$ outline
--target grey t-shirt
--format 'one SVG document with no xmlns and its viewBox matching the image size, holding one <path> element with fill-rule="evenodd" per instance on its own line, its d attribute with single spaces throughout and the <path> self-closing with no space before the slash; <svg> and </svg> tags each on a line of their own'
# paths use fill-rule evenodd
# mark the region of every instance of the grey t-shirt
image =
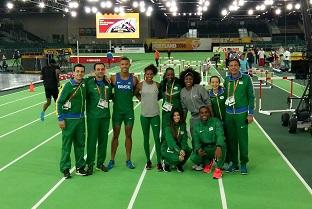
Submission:
<svg viewBox="0 0 312 209">
<path fill-rule="evenodd" d="M 159 91 L 156 83 L 154 81 L 153 84 L 147 84 L 144 80 L 142 84 L 141 97 L 141 115 L 145 117 L 153 117 L 159 115 L 160 113 L 158 101 L 158 95 Z"/>
<path fill-rule="evenodd" d="M 199 108 L 202 106 L 206 106 L 211 105 L 210 97 L 207 90 L 202 86 L 197 84 L 196 84 L 190 89 L 192 90 L 187 90 L 185 87 L 182 89 L 180 94 L 182 107 L 184 112 L 190 111 L 192 116 L 192 118 L 198 118 L 199 116 Z"/>
</svg>

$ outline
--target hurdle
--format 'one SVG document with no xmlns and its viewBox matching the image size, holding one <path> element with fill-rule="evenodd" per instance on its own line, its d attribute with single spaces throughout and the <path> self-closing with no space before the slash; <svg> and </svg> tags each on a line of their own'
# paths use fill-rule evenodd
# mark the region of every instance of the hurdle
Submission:
<svg viewBox="0 0 312 209">
<path fill-rule="evenodd" d="M 281 112 L 292 112 L 296 110 L 294 109 L 293 108 L 293 103 L 291 99 L 290 99 L 289 103 L 289 107 L 287 109 L 273 110 L 263 110 L 262 107 L 262 84 L 264 80 L 268 81 L 269 80 L 273 81 L 274 80 L 290 80 L 290 92 L 289 96 L 292 97 L 293 95 L 293 81 L 295 78 L 294 76 L 291 76 L 287 77 L 281 77 L 263 78 L 258 78 L 259 82 L 260 80 L 259 97 L 259 108 L 258 112 L 265 115 L 271 115 L 272 113 Z"/>
<path fill-rule="evenodd" d="M 272 81 L 275 79 L 270 79 L 274 77 L 274 73 L 267 70 L 259 69 L 261 70 L 255 69 L 253 69 L 248 71 L 250 74 L 251 72 L 253 76 L 254 75 L 258 77 L 258 81 L 253 81 L 253 84 L 255 89 L 259 89 L 260 87 L 260 82 L 259 77 L 262 78 L 264 78 L 264 80 L 261 80 L 262 89 L 271 89 L 273 84 Z M 269 78 L 271 81 L 271 83 L 267 81 L 269 80 Z"/>
<path fill-rule="evenodd" d="M 160 72 L 165 71 L 166 68 L 171 67 L 174 69 L 176 69 L 177 67 L 179 74 L 180 74 L 182 66 L 180 63 L 169 63 L 165 64 L 160 64 L 159 67 L 160 65 L 159 70 Z"/>
</svg>

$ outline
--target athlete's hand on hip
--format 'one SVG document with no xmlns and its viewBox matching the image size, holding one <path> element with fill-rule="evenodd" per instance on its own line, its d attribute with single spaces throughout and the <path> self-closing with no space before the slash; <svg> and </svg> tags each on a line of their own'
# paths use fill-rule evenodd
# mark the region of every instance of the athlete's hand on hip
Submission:
<svg viewBox="0 0 312 209">
<path fill-rule="evenodd" d="M 253 121 L 253 115 L 248 115 L 247 118 L 248 124 L 252 123 Z"/>
<path fill-rule="evenodd" d="M 63 130 L 65 127 L 65 121 L 63 120 L 64 121 L 59 121 L 59 127 Z"/>
</svg>

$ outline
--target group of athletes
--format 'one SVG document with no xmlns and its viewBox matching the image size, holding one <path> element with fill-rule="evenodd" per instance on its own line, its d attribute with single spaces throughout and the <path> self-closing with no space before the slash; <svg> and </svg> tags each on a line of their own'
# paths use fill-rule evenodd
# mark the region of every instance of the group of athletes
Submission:
<svg viewBox="0 0 312 209">
<path fill-rule="evenodd" d="M 106 172 L 115 167 L 115 159 L 122 122 L 125 127 L 126 166 L 130 169 L 136 168 L 131 160 L 132 140 L 132 131 L 134 123 L 134 95 L 140 102 L 141 111 L 140 120 L 144 139 L 136 139 L 135 142 L 142 141 L 146 157 L 146 163 L 145 167 L 148 171 L 154 167 L 150 157 L 149 135 L 151 126 L 155 145 L 157 159 L 156 170 L 169 172 L 174 168 L 179 172 L 184 172 L 183 166 L 190 157 L 192 161 L 194 170 L 210 173 L 214 166 L 213 178 L 218 179 L 222 177 L 222 170 L 229 172 L 240 171 L 241 174 L 247 174 L 248 150 L 248 124 L 253 121 L 254 105 L 254 95 L 252 82 L 249 76 L 240 72 L 240 60 L 234 59 L 229 61 L 229 75 L 225 79 L 223 88 L 220 84 L 220 78 L 212 75 L 210 79 L 211 91 L 200 85 L 201 78 L 199 73 L 189 67 L 180 73 L 179 78 L 175 76 L 174 68 L 167 68 L 160 84 L 153 79 L 158 73 L 157 67 L 151 64 L 144 68 L 144 78 L 142 82 L 129 71 L 131 64 L 127 57 L 123 57 L 120 62 L 120 72 L 107 77 L 104 63 L 94 63 L 93 75 L 85 79 L 85 66 L 78 64 L 74 66 L 73 73 L 74 77 L 67 82 L 60 92 L 56 102 L 59 126 L 62 130 L 62 150 L 60 164 L 60 170 L 66 178 L 70 178 L 71 161 L 70 156 L 72 144 L 74 148 L 76 175 L 88 176 L 93 174 L 94 169 Z M 106 166 L 104 164 L 106 156 L 110 119 L 110 101 L 113 101 L 113 109 L 112 118 L 113 134 L 111 146 L 111 158 Z M 87 156 L 86 161 L 84 158 L 85 140 L 87 145 Z M 51 98 L 51 94 L 47 94 L 47 86 L 45 85 L 47 99 Z M 186 119 L 188 111 L 190 114 L 189 124 Z M 85 120 L 87 124 L 87 138 L 85 132 Z M 159 99 L 162 99 L 161 109 L 159 105 Z M 238 160 L 238 149 L 239 147 L 240 160 Z M 162 115 L 160 120 L 160 109 Z"/>
</svg>

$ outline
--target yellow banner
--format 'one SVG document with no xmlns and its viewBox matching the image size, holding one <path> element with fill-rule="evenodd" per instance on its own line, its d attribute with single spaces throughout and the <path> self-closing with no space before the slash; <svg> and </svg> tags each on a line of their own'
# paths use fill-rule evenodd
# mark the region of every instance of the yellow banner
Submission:
<svg viewBox="0 0 312 209">
<path fill-rule="evenodd" d="M 169 38 L 167 39 L 146 39 L 146 43 L 149 48 L 152 44 L 152 49 L 156 49 L 161 51 L 165 51 L 169 50 L 178 51 L 195 50 L 200 47 L 200 39 L 198 38 Z"/>
<path fill-rule="evenodd" d="M 96 37 L 99 38 L 139 38 L 139 13 L 126 13 L 122 15 L 112 14 L 97 14 L 96 17 Z"/>
<path fill-rule="evenodd" d="M 230 43 L 228 44 L 233 43 L 251 43 L 251 41 L 252 41 L 250 37 L 244 37 L 240 38 L 212 38 L 212 43 Z"/>
<path fill-rule="evenodd" d="M 64 51 L 66 55 L 72 55 L 72 49 L 70 48 L 46 48 L 48 49 L 44 49 L 44 54 L 52 54 L 57 56 L 58 55 L 63 53 L 63 51 Z"/>
</svg>

